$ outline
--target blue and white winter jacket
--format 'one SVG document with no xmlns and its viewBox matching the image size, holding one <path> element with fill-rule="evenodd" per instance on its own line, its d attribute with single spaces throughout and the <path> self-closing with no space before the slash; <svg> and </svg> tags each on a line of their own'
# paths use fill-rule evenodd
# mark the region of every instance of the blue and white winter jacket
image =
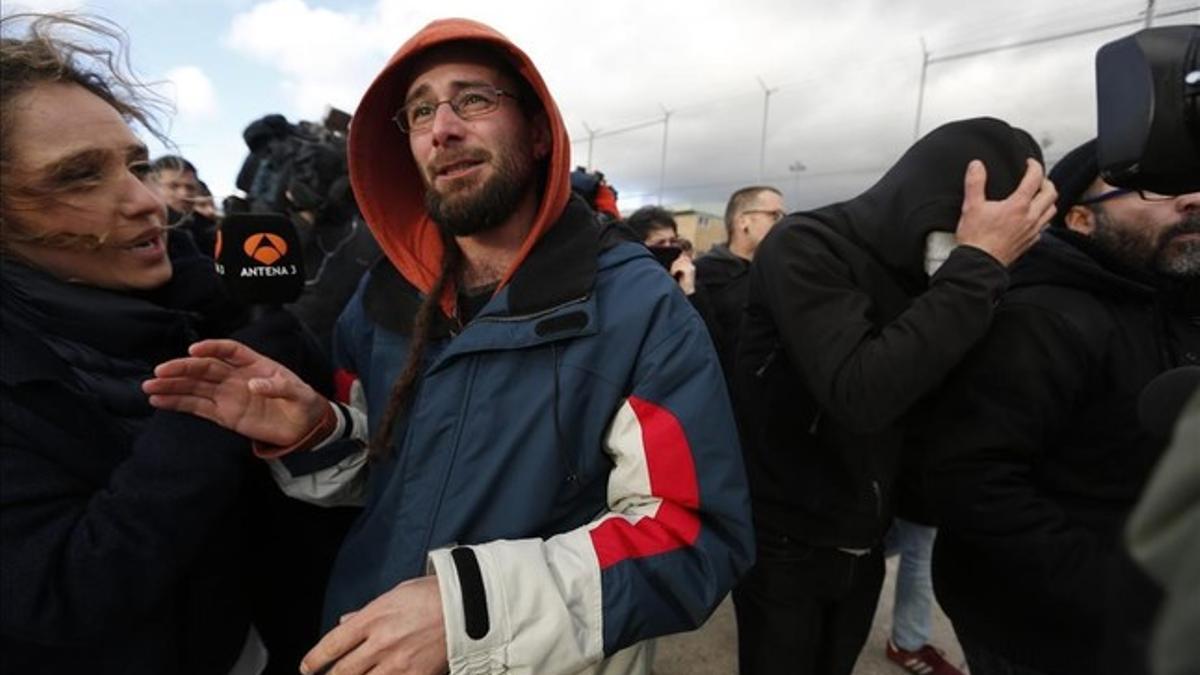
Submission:
<svg viewBox="0 0 1200 675">
<path fill-rule="evenodd" d="M 391 119 L 406 90 L 412 58 L 443 43 L 474 41 L 501 53 L 537 96 L 551 134 L 536 215 L 510 269 L 487 304 L 462 326 L 451 293 L 441 299 L 416 388 L 383 459 L 367 459 L 359 445 L 343 443 L 290 455 L 274 469 L 288 493 L 327 503 L 356 502 L 366 506 L 334 566 L 324 611 L 328 625 L 408 579 L 435 572 L 441 593 L 449 662 L 454 673 L 650 673 L 648 638 L 699 627 L 752 562 L 753 546 L 748 493 L 735 427 L 717 356 L 703 324 L 671 278 L 640 244 L 607 240 L 587 205 L 569 198 L 570 143 L 558 109 L 530 58 L 489 27 L 465 20 L 436 21 L 402 46 L 358 104 L 349 141 L 350 176 L 358 204 L 386 256 L 367 276 L 338 323 L 334 340 L 341 398 L 364 407 L 373 433 L 407 357 L 415 312 L 442 267 L 444 244 L 421 199 L 421 172 Z"/>
<path fill-rule="evenodd" d="M 718 361 L 704 325 L 672 280 L 641 245 L 625 242 L 602 250 L 600 230 L 584 204 L 573 201 L 514 278 L 457 335 L 444 332 L 431 341 L 416 394 L 386 460 L 366 462 L 363 451 L 333 444 L 299 461 L 289 491 L 333 504 L 361 499 L 366 509 L 344 543 L 327 593 L 326 620 L 357 609 L 407 579 L 435 570 L 442 593 L 453 672 L 577 673 L 647 638 L 699 627 L 753 559 L 750 513 L 740 451 Z M 365 402 L 369 420 L 377 420 L 405 360 L 417 292 L 384 260 L 363 284 L 339 322 L 336 341 L 342 397 Z M 649 672 L 643 650 L 634 648 L 595 672 Z"/>
</svg>

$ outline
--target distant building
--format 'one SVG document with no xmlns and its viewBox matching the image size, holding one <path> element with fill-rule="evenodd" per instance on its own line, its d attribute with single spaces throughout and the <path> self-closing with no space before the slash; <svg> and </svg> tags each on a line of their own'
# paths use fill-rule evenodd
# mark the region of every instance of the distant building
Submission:
<svg viewBox="0 0 1200 675">
<path fill-rule="evenodd" d="M 726 242 L 727 234 L 723 216 L 691 209 L 685 209 L 673 212 L 678 228 L 678 235 L 692 242 L 697 256 L 707 251 L 715 245 Z"/>
</svg>

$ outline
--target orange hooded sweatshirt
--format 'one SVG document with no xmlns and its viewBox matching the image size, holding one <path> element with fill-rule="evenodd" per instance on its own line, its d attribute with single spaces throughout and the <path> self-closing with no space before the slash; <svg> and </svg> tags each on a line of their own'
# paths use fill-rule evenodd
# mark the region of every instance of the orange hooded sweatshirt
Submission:
<svg viewBox="0 0 1200 675">
<path fill-rule="evenodd" d="M 432 22 L 401 46 L 365 93 L 354 116 L 349 137 L 349 170 L 352 187 L 361 211 L 380 246 L 396 269 L 422 293 L 430 293 L 440 272 L 445 251 L 438 225 L 429 218 L 424 205 L 424 183 L 408 146 L 408 140 L 391 119 L 404 101 L 407 87 L 413 76 L 409 67 L 415 57 L 428 49 L 451 42 L 469 41 L 493 47 L 536 92 L 549 121 L 552 144 L 546 167 L 544 188 L 529 236 L 525 239 L 513 265 L 502 278 L 497 290 L 502 289 L 539 239 L 560 217 L 569 199 L 570 148 L 568 135 L 559 110 L 531 59 L 499 32 L 481 23 L 465 19 L 445 19 Z M 453 315 L 455 292 L 450 283 L 440 303 L 447 316 Z"/>
</svg>

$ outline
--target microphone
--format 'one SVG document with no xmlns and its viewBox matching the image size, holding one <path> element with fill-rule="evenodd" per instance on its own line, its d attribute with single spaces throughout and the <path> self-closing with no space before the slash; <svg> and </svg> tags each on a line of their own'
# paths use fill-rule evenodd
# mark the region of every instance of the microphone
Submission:
<svg viewBox="0 0 1200 675">
<path fill-rule="evenodd" d="M 1138 417 L 1143 429 L 1157 439 L 1165 440 L 1170 438 L 1183 407 L 1200 386 L 1200 366 L 1182 366 L 1164 372 L 1154 378 L 1143 389 L 1138 400 Z"/>
<path fill-rule="evenodd" d="M 235 213 L 224 218 L 217 232 L 214 256 L 216 269 L 231 297 L 248 306 L 260 305 L 277 306 L 296 301 L 305 287 L 302 247 L 295 226 L 284 215 L 272 213 Z"/>
</svg>

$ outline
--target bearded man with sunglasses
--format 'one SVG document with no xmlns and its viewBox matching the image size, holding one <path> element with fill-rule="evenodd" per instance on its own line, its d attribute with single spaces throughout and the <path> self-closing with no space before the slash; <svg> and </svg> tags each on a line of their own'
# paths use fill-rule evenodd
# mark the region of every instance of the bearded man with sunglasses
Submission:
<svg viewBox="0 0 1200 675">
<path fill-rule="evenodd" d="M 1050 174 L 1060 193 L 1055 223 L 1016 268 L 987 338 L 967 359 L 939 395 L 915 439 L 932 449 L 934 460 L 929 474 L 941 517 L 933 565 L 936 595 L 953 622 L 973 675 L 1038 673 L 1048 675 L 1137 671 L 1112 667 L 1112 639 L 1105 639 L 1108 618 L 1128 611 L 1111 603 L 1131 601 L 1131 594 L 1111 590 L 1125 578 L 1119 533 L 1166 441 L 1143 429 L 1137 414 L 1139 394 L 1154 377 L 1171 368 L 1200 364 L 1200 193 L 1164 195 L 1115 188 L 1099 178 L 1094 140 L 1067 154 Z"/>
</svg>

